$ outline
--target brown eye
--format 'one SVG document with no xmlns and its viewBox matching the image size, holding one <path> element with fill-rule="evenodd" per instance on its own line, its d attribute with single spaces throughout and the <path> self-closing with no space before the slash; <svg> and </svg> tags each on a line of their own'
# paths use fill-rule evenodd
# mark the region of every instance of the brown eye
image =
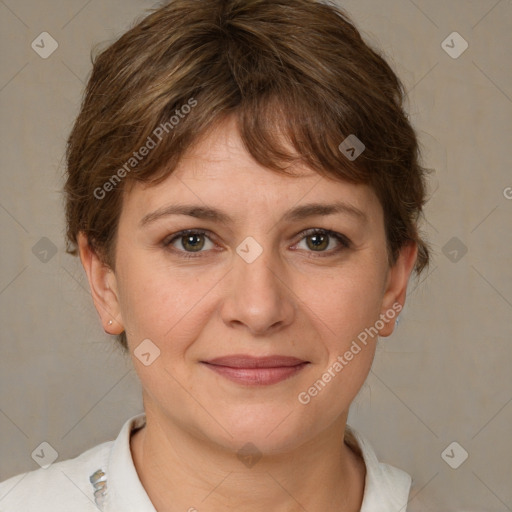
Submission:
<svg viewBox="0 0 512 512">
<path fill-rule="evenodd" d="M 189 234 L 181 237 L 180 238 L 182 246 L 185 250 L 189 250 L 195 252 L 200 251 L 204 247 L 205 243 L 203 235 L 197 234 Z"/>
<path fill-rule="evenodd" d="M 349 239 L 340 233 L 323 229 L 313 228 L 314 229 L 307 230 L 301 233 L 302 238 L 299 244 L 304 240 L 308 252 L 312 252 L 319 253 L 318 256 L 327 256 L 335 254 L 352 246 Z M 331 248 L 327 250 L 330 246 Z"/>
<path fill-rule="evenodd" d="M 214 245 L 204 231 L 187 230 L 177 233 L 166 239 L 163 243 L 164 247 L 172 249 L 179 253 L 196 253 L 207 252 L 202 249 L 212 249 Z M 210 247 L 204 247 L 209 243 Z"/>
<path fill-rule="evenodd" d="M 322 251 L 326 249 L 329 245 L 329 235 L 325 234 L 320 234 L 315 234 L 306 236 L 306 242 L 308 247 L 313 250 L 317 250 Z"/>
</svg>

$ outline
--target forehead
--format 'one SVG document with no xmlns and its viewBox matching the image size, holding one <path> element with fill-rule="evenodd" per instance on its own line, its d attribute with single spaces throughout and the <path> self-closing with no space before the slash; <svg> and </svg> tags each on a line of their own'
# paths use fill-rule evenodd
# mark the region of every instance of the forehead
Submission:
<svg viewBox="0 0 512 512">
<path fill-rule="evenodd" d="M 185 153 L 177 167 L 161 182 L 156 185 L 135 183 L 125 195 L 123 209 L 135 210 L 143 215 L 166 204 L 180 202 L 192 203 L 204 207 L 213 207 L 224 210 L 231 209 L 239 217 L 250 213 L 261 215 L 269 212 L 285 210 L 301 204 L 343 202 L 350 208 L 364 212 L 368 218 L 379 217 L 382 213 L 380 203 L 372 189 L 367 185 L 350 183 L 345 180 L 326 177 L 298 162 L 290 168 L 291 175 L 285 175 L 266 168 L 254 160 L 244 146 L 234 120 L 229 118 L 208 131 Z"/>
</svg>

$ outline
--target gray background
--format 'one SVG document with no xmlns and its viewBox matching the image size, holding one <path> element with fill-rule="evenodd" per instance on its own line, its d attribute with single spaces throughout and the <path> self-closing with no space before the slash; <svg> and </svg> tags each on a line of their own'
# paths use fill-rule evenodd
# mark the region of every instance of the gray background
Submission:
<svg viewBox="0 0 512 512">
<path fill-rule="evenodd" d="M 349 422 L 371 440 L 380 458 L 409 472 L 415 480 L 410 509 L 454 511 L 512 511 L 512 383 L 511 379 L 512 301 L 512 172 L 510 147 L 512 128 L 512 1 L 503 0 L 353 0 L 341 2 L 369 42 L 381 48 L 404 82 L 409 93 L 408 110 L 421 139 L 425 165 L 434 169 L 424 230 L 435 251 L 431 272 L 419 283 L 413 281 L 399 328 L 392 337 L 381 340 L 373 370 L 352 408 Z M 65 254 L 62 200 L 63 151 L 90 68 L 90 49 L 119 35 L 154 2 L 132 0 L 0 0 L 2 65 L 0 69 L 1 145 L 0 229 L 1 235 L 0 307 L 1 323 L 0 393 L 0 480 L 38 467 L 30 455 L 43 440 L 52 444 L 62 461 L 115 436 L 126 419 L 142 410 L 139 385 L 132 367 L 100 327 L 79 261 Z M 58 50 L 44 60 L 30 46 L 43 30 L 58 41 Z M 458 58 L 449 57 L 441 43 L 456 30 L 470 45 Z M 440 455 L 454 440 L 461 446 L 446 452 L 454 465 L 466 450 L 470 457 L 455 470 Z M 457 51 L 460 43 L 448 41 Z"/>
</svg>

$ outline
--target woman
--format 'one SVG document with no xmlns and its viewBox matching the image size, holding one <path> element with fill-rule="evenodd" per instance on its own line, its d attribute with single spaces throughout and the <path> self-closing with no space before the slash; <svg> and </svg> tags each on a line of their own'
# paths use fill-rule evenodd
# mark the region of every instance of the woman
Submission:
<svg viewBox="0 0 512 512">
<path fill-rule="evenodd" d="M 379 462 L 365 438 L 346 425 L 349 406 L 369 374 L 378 338 L 390 335 L 404 303 L 409 276 L 426 268 L 430 253 L 417 228 L 425 198 L 424 170 L 419 164 L 416 136 L 402 108 L 403 88 L 386 61 L 364 43 L 358 32 L 339 9 L 309 0 L 175 0 L 146 17 L 96 58 L 80 113 L 68 141 L 66 190 L 69 251 L 80 256 L 102 324 L 130 354 L 143 388 L 144 413 L 126 421 L 116 441 L 104 443 L 73 459 L 8 480 L 0 486 L 2 512 L 42 510 L 165 512 L 178 511 L 276 510 L 405 511 L 412 479 L 404 471 Z"/>
</svg>

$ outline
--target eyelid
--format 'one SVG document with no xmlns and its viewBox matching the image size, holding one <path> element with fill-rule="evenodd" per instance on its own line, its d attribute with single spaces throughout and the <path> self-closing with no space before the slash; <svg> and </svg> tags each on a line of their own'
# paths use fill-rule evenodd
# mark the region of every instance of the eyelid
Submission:
<svg viewBox="0 0 512 512">
<path fill-rule="evenodd" d="M 204 253 L 206 253 L 213 251 L 219 252 L 218 245 L 215 241 L 216 236 L 210 230 L 199 228 L 190 228 L 192 229 L 187 229 L 176 232 L 164 238 L 161 244 L 165 250 L 166 250 L 180 258 L 187 260 L 206 257 Z M 172 243 L 188 234 L 193 235 L 205 235 L 210 240 L 212 244 L 217 245 L 217 247 L 206 251 L 197 251 L 197 252 L 181 250 L 172 246 Z"/>
<path fill-rule="evenodd" d="M 166 246 L 170 244 L 177 239 L 190 234 L 195 235 L 195 234 L 200 235 L 206 235 L 209 239 L 216 238 L 214 234 L 208 230 L 199 228 L 196 229 L 192 228 L 190 229 L 185 229 L 171 234 L 167 236 L 163 239 L 162 244 Z"/>
<path fill-rule="evenodd" d="M 317 234 L 324 234 L 330 236 L 334 238 L 343 245 L 348 248 L 352 246 L 351 240 L 345 235 L 341 233 L 331 230 L 324 228 L 309 228 L 296 235 L 300 238 L 299 241 L 306 237 Z"/>
<path fill-rule="evenodd" d="M 323 234 L 331 237 L 338 241 L 341 247 L 336 248 L 328 251 L 306 251 L 319 257 L 334 255 L 341 251 L 352 247 L 352 243 L 350 239 L 343 234 L 335 231 L 324 228 L 308 228 L 299 233 L 294 237 L 299 240 L 293 245 L 295 246 L 308 236 L 319 234 Z M 189 234 L 194 235 L 205 235 L 214 245 L 216 236 L 210 231 L 206 229 L 195 228 L 178 231 L 164 238 L 162 245 L 170 250 L 179 254 L 183 257 L 188 258 L 201 257 L 201 254 L 209 251 L 185 251 L 172 247 L 172 243 L 178 239 Z"/>
</svg>

